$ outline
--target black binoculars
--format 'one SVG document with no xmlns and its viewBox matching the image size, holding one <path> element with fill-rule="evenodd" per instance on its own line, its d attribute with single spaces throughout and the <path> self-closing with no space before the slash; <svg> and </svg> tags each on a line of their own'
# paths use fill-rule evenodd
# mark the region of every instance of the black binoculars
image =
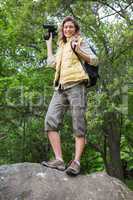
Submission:
<svg viewBox="0 0 133 200">
<path fill-rule="evenodd" d="M 47 24 L 43 24 L 44 31 L 45 29 L 46 31 L 44 34 L 44 40 L 49 40 L 50 36 L 50 33 L 52 33 L 52 37 L 54 38 L 57 34 L 57 27 L 55 25 Z"/>
</svg>

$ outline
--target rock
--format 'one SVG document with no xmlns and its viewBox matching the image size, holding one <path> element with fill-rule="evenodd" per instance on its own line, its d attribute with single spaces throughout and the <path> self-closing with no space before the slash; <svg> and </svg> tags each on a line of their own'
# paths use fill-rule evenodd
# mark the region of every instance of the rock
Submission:
<svg viewBox="0 0 133 200">
<path fill-rule="evenodd" d="M 47 168 L 36 163 L 21 163 L 17 164 L 7 165 L 0 166 L 0 200 L 133 200 L 133 192 L 128 189 L 122 182 L 115 178 L 108 176 L 105 172 L 95 173 L 88 175 L 80 175 L 76 177 L 70 177 L 63 172 L 53 169 Z"/>
</svg>

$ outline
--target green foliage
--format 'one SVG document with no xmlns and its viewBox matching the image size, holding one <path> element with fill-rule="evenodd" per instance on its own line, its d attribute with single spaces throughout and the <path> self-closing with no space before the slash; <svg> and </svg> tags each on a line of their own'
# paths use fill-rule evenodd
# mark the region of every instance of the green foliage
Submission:
<svg viewBox="0 0 133 200">
<path fill-rule="evenodd" d="M 39 1 L 26 0 L 22 1 L 10 0 L 0 1 L 0 98 L 0 164 L 29 161 L 30 162 L 40 162 L 41 160 L 50 158 L 53 154 L 49 146 L 47 138 L 44 134 L 44 119 L 53 91 L 53 86 L 54 70 L 46 67 L 46 59 L 47 55 L 45 42 L 43 40 L 43 31 L 42 24 L 51 21 L 59 24 L 65 15 L 73 15 L 77 20 L 81 27 L 81 31 L 92 43 L 97 52 L 100 62 L 100 79 L 97 86 L 88 91 L 88 109 L 86 114 L 87 120 L 87 133 L 86 137 L 87 141 L 85 152 L 82 158 L 83 173 L 88 173 L 105 169 L 105 162 L 104 158 L 105 150 L 105 139 L 108 122 L 106 118 L 107 114 L 111 113 L 115 113 L 117 117 L 116 124 L 121 135 L 121 159 L 125 159 L 128 163 L 128 168 L 133 169 L 132 159 L 133 147 L 132 124 L 133 108 L 132 101 L 133 97 L 132 82 L 132 78 L 133 72 L 131 63 L 133 51 L 131 51 L 132 44 L 131 19 L 131 7 L 127 1 L 115 1 L 111 0 L 107 1 L 70 1 L 72 0 L 65 1 L 59 0 L 47 1 L 37 0 Z M 65 161 L 68 162 L 74 157 L 74 141 L 70 115 L 68 114 L 64 119 L 64 124 L 61 129 L 62 147 Z M 54 51 L 56 48 L 56 41 L 54 41 Z M 112 12 L 113 20 L 109 17 Z M 119 12 L 115 9 L 119 7 Z"/>
<path fill-rule="evenodd" d="M 128 187 L 132 190 L 133 190 L 133 180 L 128 180 L 128 178 L 125 182 Z"/>
</svg>

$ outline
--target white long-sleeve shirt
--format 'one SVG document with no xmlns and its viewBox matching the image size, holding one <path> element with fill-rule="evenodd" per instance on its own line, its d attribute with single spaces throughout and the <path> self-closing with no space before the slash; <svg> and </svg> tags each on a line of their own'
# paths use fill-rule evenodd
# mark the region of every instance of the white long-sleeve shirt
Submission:
<svg viewBox="0 0 133 200">
<path fill-rule="evenodd" d="M 87 43 L 86 40 L 83 40 L 81 43 L 80 47 L 80 51 L 87 55 L 89 55 L 90 59 L 90 63 L 88 64 L 96 66 L 98 64 L 98 60 L 97 56 L 93 53 L 91 49 Z M 47 64 L 48 66 L 55 67 L 56 63 L 56 55 L 57 54 L 53 55 L 52 56 L 47 58 Z"/>
<path fill-rule="evenodd" d="M 85 40 L 83 40 L 80 45 L 80 48 L 78 48 L 78 51 L 80 51 L 79 54 L 80 56 L 80 52 L 82 55 L 82 53 L 87 56 L 88 56 L 90 61 L 89 64 L 92 65 L 96 66 L 98 63 L 98 59 L 96 55 L 94 54 L 89 46 L 87 41 Z M 53 55 L 52 56 L 47 58 L 47 65 L 48 67 L 52 67 L 55 68 L 56 66 L 56 55 L 57 54 Z M 59 85 L 57 89 L 56 87 L 57 90 L 60 86 L 63 89 L 67 89 L 72 87 L 80 83 L 81 82 L 82 82 L 82 80 L 80 81 L 68 83 L 63 85 Z M 81 60 L 83 60 L 82 58 Z"/>
</svg>

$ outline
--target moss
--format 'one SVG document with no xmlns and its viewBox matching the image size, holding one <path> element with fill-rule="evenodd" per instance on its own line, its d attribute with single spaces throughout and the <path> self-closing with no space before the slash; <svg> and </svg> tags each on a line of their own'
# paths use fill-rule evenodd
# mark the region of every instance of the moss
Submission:
<svg viewBox="0 0 133 200">
<path fill-rule="evenodd" d="M 125 182 L 128 187 L 132 190 L 133 190 L 133 180 L 126 179 Z"/>
</svg>

